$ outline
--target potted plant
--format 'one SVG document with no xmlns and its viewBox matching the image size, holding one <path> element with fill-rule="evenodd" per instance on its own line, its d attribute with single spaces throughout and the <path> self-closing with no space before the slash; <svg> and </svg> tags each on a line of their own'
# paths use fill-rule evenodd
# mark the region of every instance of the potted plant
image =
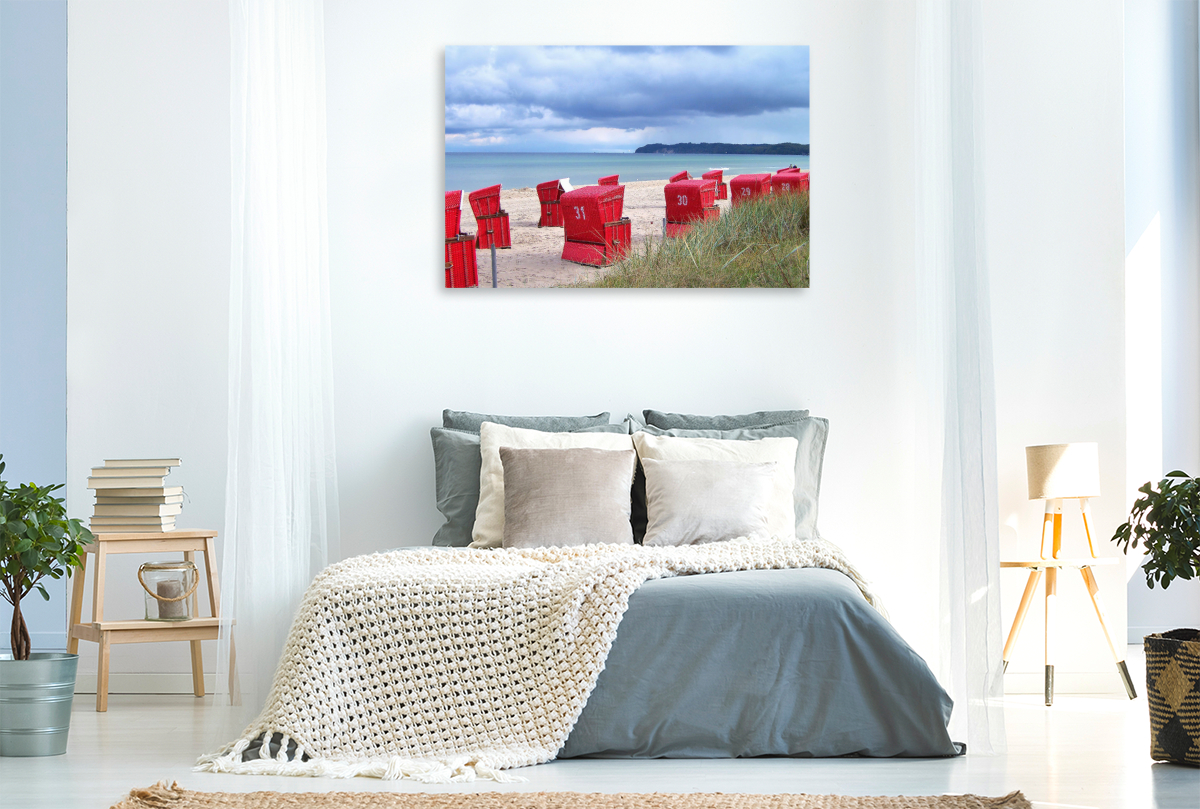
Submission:
<svg viewBox="0 0 1200 809">
<path fill-rule="evenodd" d="M 41 486 L 31 483 L 12 488 L 0 477 L 0 595 L 13 606 L 10 640 L 12 655 L 0 655 L 0 756 L 58 755 L 65 752 L 78 658 L 74 653 L 32 653 L 28 629 L 21 610 L 21 600 L 35 590 L 49 601 L 42 579 L 57 579 L 80 564 L 85 545 L 94 540 L 91 532 L 76 519 L 67 519 L 63 500 L 53 495 L 63 484 Z M 0 454 L 0 475 L 6 467 Z"/>
<path fill-rule="evenodd" d="M 1153 588 L 1157 583 L 1165 589 L 1177 578 L 1187 580 L 1200 578 L 1200 480 L 1180 471 L 1172 471 L 1156 487 L 1149 481 L 1137 490 L 1144 496 L 1135 501 L 1128 520 L 1118 528 L 1113 537 L 1125 553 L 1142 545 L 1147 558 L 1143 566 L 1148 587 Z M 1183 628 L 1144 637 L 1147 678 L 1147 693 L 1151 722 L 1151 755 L 1153 759 L 1200 766 L 1200 629 Z"/>
</svg>

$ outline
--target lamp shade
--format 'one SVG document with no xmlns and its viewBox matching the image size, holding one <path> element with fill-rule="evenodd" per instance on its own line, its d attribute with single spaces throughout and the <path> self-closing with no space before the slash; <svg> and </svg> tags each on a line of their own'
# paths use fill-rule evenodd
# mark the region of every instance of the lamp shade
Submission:
<svg viewBox="0 0 1200 809">
<path fill-rule="evenodd" d="M 1096 443 L 1072 443 L 1026 447 L 1028 488 L 1029 499 L 1089 498 L 1100 496 L 1099 476 L 1098 447 Z"/>
</svg>

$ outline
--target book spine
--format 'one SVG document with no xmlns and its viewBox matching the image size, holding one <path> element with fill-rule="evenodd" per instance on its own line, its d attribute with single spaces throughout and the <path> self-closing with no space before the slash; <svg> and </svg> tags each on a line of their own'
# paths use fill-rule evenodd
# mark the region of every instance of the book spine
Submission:
<svg viewBox="0 0 1200 809">
<path fill-rule="evenodd" d="M 166 496 L 112 496 L 108 494 L 111 490 L 98 491 L 94 501 L 98 505 L 165 505 L 182 504 L 183 500 L 182 495 Z"/>
<path fill-rule="evenodd" d="M 137 486 L 133 487 L 117 487 L 113 488 L 105 487 L 103 492 L 97 491 L 97 496 L 120 498 L 133 497 L 165 497 L 182 496 L 183 492 L 182 487 L 170 487 L 160 486 L 156 487 Z M 89 488 L 97 488 L 90 485 Z"/>
<path fill-rule="evenodd" d="M 157 467 L 100 467 L 92 468 L 92 477 L 164 477 L 169 474 L 171 468 L 159 466 Z"/>
<path fill-rule="evenodd" d="M 88 477 L 88 488 L 94 489 L 115 488 L 161 488 L 165 482 L 165 477 Z"/>
<path fill-rule="evenodd" d="M 162 517 L 178 515 L 181 511 L 181 504 L 165 505 L 161 504 L 155 505 L 140 505 L 132 504 L 110 505 L 97 503 L 93 512 L 97 516 L 131 516 Z"/>
</svg>

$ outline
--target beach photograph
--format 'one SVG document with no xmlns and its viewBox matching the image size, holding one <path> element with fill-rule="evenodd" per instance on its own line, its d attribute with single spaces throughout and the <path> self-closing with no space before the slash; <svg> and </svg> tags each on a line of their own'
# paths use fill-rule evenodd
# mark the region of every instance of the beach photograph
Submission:
<svg viewBox="0 0 1200 809">
<path fill-rule="evenodd" d="M 445 51 L 445 284 L 446 288 L 599 287 L 712 288 L 742 287 L 809 288 L 809 50 L 807 46 L 689 47 L 448 46 Z"/>
</svg>

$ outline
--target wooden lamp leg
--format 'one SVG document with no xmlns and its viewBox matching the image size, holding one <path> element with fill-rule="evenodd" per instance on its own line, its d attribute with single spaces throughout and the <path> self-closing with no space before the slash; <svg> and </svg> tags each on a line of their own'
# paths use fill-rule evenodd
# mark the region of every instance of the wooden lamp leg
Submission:
<svg viewBox="0 0 1200 809">
<path fill-rule="evenodd" d="M 1088 498 L 1080 498 L 1080 508 L 1088 544 L 1090 554 L 1092 558 L 1098 558 L 1094 548 L 1090 527 L 1090 510 Z"/>
<path fill-rule="evenodd" d="M 1057 587 L 1057 580 L 1058 568 L 1051 567 L 1046 570 L 1045 611 L 1045 677 L 1044 686 L 1045 706 L 1053 705 L 1054 687 L 1054 659 L 1053 654 L 1054 618 L 1056 611 Z"/>
<path fill-rule="evenodd" d="M 1115 660 L 1129 699 L 1136 699 L 1137 694 L 1124 660 L 1124 656 L 1113 641 L 1106 625 L 1106 614 L 1100 597 L 1098 584 L 1093 573 L 1090 568 L 1085 566 L 1080 571 L 1096 612 L 1103 633 Z"/>
<path fill-rule="evenodd" d="M 1011 651 L 1015 644 L 1023 626 L 1029 607 L 1035 594 L 1042 575 L 1042 570 L 1034 568 L 1030 573 L 1026 586 L 1003 651 L 1003 670 L 1006 671 L 1010 658 Z"/>
<path fill-rule="evenodd" d="M 1047 558 L 1045 549 L 1046 531 L 1048 523 L 1052 524 L 1054 515 L 1053 506 L 1054 500 L 1046 500 L 1041 536 L 1040 553 L 1040 558 L 1044 560 Z"/>
</svg>

